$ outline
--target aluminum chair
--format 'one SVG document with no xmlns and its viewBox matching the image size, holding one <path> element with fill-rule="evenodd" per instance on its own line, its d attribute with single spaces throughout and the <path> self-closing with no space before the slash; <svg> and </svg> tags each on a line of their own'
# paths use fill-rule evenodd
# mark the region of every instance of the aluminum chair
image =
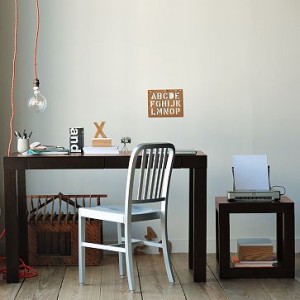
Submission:
<svg viewBox="0 0 300 300">
<path fill-rule="evenodd" d="M 169 282 L 175 282 L 171 266 L 168 248 L 167 217 L 169 186 L 175 152 L 174 146 L 169 143 L 151 143 L 149 144 L 141 144 L 136 147 L 131 154 L 128 171 L 125 198 L 125 205 L 116 206 L 118 205 L 89 207 L 79 209 L 78 233 L 79 248 L 78 252 L 79 256 L 79 283 L 84 285 L 85 279 L 85 249 L 86 247 L 119 252 L 119 268 L 121 277 L 125 275 L 125 266 L 124 259 L 125 257 L 127 275 L 129 290 L 135 290 L 135 285 L 133 271 L 132 243 L 141 243 L 145 245 L 157 247 L 162 249 L 166 270 Z M 85 240 L 85 226 L 86 218 L 90 218 L 117 223 L 118 237 L 118 244 L 108 245 L 91 243 Z M 132 222 L 145 221 L 159 219 L 161 226 L 161 243 L 150 241 L 144 241 L 132 239 Z M 150 203 L 160 203 L 159 208 L 153 208 L 146 205 Z"/>
</svg>

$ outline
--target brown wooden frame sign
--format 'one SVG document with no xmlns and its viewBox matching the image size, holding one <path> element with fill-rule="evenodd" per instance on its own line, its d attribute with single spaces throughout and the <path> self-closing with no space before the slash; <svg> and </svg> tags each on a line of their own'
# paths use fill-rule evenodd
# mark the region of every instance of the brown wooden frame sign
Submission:
<svg viewBox="0 0 300 300">
<path fill-rule="evenodd" d="M 170 89 L 168 90 L 148 90 L 148 118 L 169 117 L 183 117 L 183 89 Z"/>
</svg>

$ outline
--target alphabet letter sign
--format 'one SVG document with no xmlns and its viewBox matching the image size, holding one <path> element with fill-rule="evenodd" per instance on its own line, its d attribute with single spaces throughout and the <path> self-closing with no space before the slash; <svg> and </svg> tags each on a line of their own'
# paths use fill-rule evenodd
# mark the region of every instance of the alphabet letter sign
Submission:
<svg viewBox="0 0 300 300">
<path fill-rule="evenodd" d="M 183 117 L 183 89 L 171 89 L 169 90 L 148 90 L 148 118 L 169 117 Z"/>
</svg>

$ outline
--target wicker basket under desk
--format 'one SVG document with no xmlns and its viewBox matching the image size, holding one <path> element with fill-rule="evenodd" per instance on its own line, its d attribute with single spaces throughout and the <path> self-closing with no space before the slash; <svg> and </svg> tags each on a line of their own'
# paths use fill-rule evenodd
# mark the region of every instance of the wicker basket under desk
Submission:
<svg viewBox="0 0 300 300">
<path fill-rule="evenodd" d="M 91 206 L 100 205 L 100 199 L 108 196 L 104 194 L 78 195 L 65 195 L 60 193 L 56 195 L 30 195 L 27 197 L 28 203 L 28 234 L 29 256 L 29 263 L 32 265 L 78 265 L 78 208 L 82 206 Z M 102 222 L 97 220 L 88 220 L 86 223 L 86 237 L 89 242 L 102 242 L 103 235 L 102 232 Z M 86 250 L 86 265 L 99 265 L 103 256 L 103 251 L 90 248 Z"/>
</svg>

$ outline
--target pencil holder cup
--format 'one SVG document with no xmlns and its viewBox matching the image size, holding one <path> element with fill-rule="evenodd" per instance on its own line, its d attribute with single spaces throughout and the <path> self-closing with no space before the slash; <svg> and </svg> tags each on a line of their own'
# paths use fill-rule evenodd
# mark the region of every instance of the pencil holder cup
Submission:
<svg viewBox="0 0 300 300">
<path fill-rule="evenodd" d="M 28 150 L 29 150 L 29 139 L 25 139 L 21 138 L 17 140 L 17 151 L 20 153 L 22 153 Z"/>
</svg>

